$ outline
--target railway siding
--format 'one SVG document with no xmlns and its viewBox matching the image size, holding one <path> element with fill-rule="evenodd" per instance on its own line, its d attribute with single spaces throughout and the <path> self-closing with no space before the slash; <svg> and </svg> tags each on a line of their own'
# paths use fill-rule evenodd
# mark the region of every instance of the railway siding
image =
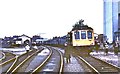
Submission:
<svg viewBox="0 0 120 74">
<path fill-rule="evenodd" d="M 16 55 L 10 52 L 2 51 L 3 55 L 2 59 L 0 60 L 0 64 L 4 63 L 4 62 L 9 60 L 15 57 Z"/>
<path fill-rule="evenodd" d="M 34 53 L 30 55 L 23 61 L 12 71 L 12 74 L 13 72 L 24 72 L 24 71 L 21 71 L 24 70 L 26 68 L 24 67 L 25 65 L 24 63 L 29 60 L 31 58 L 34 57 L 34 55 L 40 52 L 40 50 L 38 50 Z M 21 69 L 23 69 L 21 70 Z"/>
<path fill-rule="evenodd" d="M 83 57 L 85 61 L 89 62 L 90 65 L 94 67 L 92 68 L 95 68 L 99 73 L 112 72 L 119 72 L 120 69 L 117 68 L 107 63 L 92 57 L 91 56 L 85 57 L 82 56 L 82 59 Z"/>
<path fill-rule="evenodd" d="M 12 65 L 8 70 L 7 73 L 10 72 L 10 73 L 23 61 L 29 56 L 27 55 L 30 55 L 36 51 L 37 50 L 33 50 L 29 51 L 29 53 L 25 53 L 19 56 L 16 56 L 16 59 Z"/>
<path fill-rule="evenodd" d="M 92 69 L 92 71 L 98 73 L 96 74 L 100 74 L 101 73 L 88 62 L 81 57 L 79 56 L 77 57 L 80 59 Z"/>
<path fill-rule="evenodd" d="M 112 64 L 100 59 L 93 56 L 90 57 L 92 57 L 99 60 L 104 62 L 105 63 L 106 63 L 114 67 L 120 71 L 119 69 L 120 69 L 118 66 Z"/>
</svg>

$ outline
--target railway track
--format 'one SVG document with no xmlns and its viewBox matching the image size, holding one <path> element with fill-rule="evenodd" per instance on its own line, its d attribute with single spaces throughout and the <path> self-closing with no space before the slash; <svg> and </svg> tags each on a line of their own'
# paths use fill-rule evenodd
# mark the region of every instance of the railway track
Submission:
<svg viewBox="0 0 120 74">
<path fill-rule="evenodd" d="M 0 53 L 0 64 L 4 58 L 5 60 L 5 52 L 4 54 L 1 50 Z"/>
<path fill-rule="evenodd" d="M 42 72 L 49 72 L 47 73 L 52 72 L 56 72 L 60 74 L 61 74 L 63 67 L 63 57 L 61 52 L 51 47 L 47 47 L 50 51 L 50 53 L 46 59 L 35 69 L 33 69 L 35 70 L 30 73 L 33 74 L 38 74 Z"/>
<path fill-rule="evenodd" d="M 38 50 L 36 51 L 30 55 L 23 61 L 11 71 L 13 72 L 11 73 L 16 74 L 21 72 L 25 72 L 22 70 L 26 68 L 23 67 L 25 67 L 25 63 L 29 61 L 29 64 L 33 58 L 41 51 L 39 50 Z M 31 60 L 31 58 L 32 58 L 32 59 Z M 22 68 L 22 69 L 21 70 L 21 68 Z"/>
<path fill-rule="evenodd" d="M 32 50 L 27 53 L 25 53 L 19 56 L 17 56 L 8 60 L 1 64 L 0 65 L 0 73 L 7 74 L 7 73 L 12 74 L 16 74 L 25 72 L 33 74 L 35 73 L 36 74 L 36 72 L 41 73 L 39 72 L 43 72 L 43 69 L 44 71 L 46 67 L 47 68 L 50 63 L 54 63 L 53 68 L 54 66 L 54 68 L 53 72 L 57 72 L 61 73 L 62 71 L 63 63 L 63 59 L 62 54 L 61 52 L 57 50 L 52 48 L 53 47 L 47 47 L 43 48 L 45 47 L 39 47 L 41 48 Z M 37 54 L 42 53 L 39 51 L 41 51 L 44 49 L 46 48 L 49 49 L 49 54 L 47 54 L 45 50 L 42 54 L 46 55 L 45 56 L 39 55 Z M 36 57 L 37 56 L 38 58 L 40 58 L 36 60 L 37 64 L 35 67 L 34 63 L 35 65 L 35 61 L 31 66 L 29 65 L 33 62 L 30 61 L 33 61 Z M 31 70 L 27 70 L 27 68 L 30 69 L 32 68 L 31 67 L 34 67 L 32 71 Z M 43 58 L 42 60 L 39 59 Z M 43 49 L 41 50 L 39 49 L 41 49 Z M 28 68 L 29 66 L 30 68 Z M 49 72 L 48 70 L 47 72 Z"/>
<path fill-rule="evenodd" d="M 44 72 L 55 72 L 61 74 L 63 70 L 63 55 L 61 51 L 60 51 L 56 48 L 55 48 L 48 46 L 42 46 L 38 47 L 38 49 L 33 49 L 28 52 L 18 56 L 16 55 L 11 58 L 7 59 L 7 60 L 0 64 L 0 74 L 17 74 L 25 72 L 28 73 L 34 74 Z M 42 52 L 42 50 L 43 50 L 47 49 L 47 51 L 50 51 L 46 53 L 46 51 L 45 51 L 42 53 L 43 55 L 38 54 Z M 36 56 L 37 58 L 35 62 L 33 62 L 31 61 L 35 60 Z M 35 63 L 36 62 L 37 62 L 36 65 L 34 65 Z"/>
<path fill-rule="evenodd" d="M 108 63 L 99 59 L 93 57 L 89 55 L 86 55 L 82 56 L 78 56 L 78 58 L 84 62 L 92 71 L 94 73 L 100 74 L 104 74 L 109 73 L 109 74 L 114 73 L 120 73 L 120 68 L 119 68 Z"/>
<path fill-rule="evenodd" d="M 22 62 L 25 60 L 26 60 L 26 58 L 33 54 L 33 53 L 37 51 L 38 50 L 32 50 L 28 53 L 24 54 L 21 56 L 16 57 L 16 59 L 12 65 L 8 70 L 7 73 L 9 72 L 12 73 L 10 72 L 15 72 L 15 71 L 19 66 L 21 63 Z"/>
<path fill-rule="evenodd" d="M 0 64 L 1 64 L 15 57 L 16 55 L 10 52 L 2 51 L 3 58 L 1 59 L 0 60 Z"/>
<path fill-rule="evenodd" d="M 19 56 L 17 56 L 9 60 L 4 62 L 5 63 L 0 64 L 1 68 L 0 69 L 2 72 L 0 73 L 10 73 L 14 72 L 23 61 L 27 59 L 27 57 L 31 57 L 29 56 L 31 55 L 37 51 L 38 50 L 32 50 L 27 53 L 25 53 Z"/>
<path fill-rule="evenodd" d="M 89 54 L 91 52 L 91 48 L 90 50 L 87 46 L 86 48 L 77 48 L 80 50 L 75 50 L 73 51 L 73 55 L 83 62 L 85 65 L 82 67 L 89 70 L 84 70 L 90 73 L 92 73 L 95 74 L 93 73 L 98 74 L 107 74 L 105 73 L 109 74 L 114 73 L 115 74 L 119 74 L 120 72 L 120 68 L 111 64 L 108 63 L 104 61 L 94 57 Z"/>
</svg>

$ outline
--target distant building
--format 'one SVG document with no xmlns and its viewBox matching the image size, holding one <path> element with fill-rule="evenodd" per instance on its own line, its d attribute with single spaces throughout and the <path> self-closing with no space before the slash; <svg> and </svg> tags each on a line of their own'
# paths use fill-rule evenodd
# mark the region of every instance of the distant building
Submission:
<svg viewBox="0 0 120 74">
<path fill-rule="evenodd" d="M 12 37 L 4 37 L 4 39 L 2 41 L 2 47 L 11 47 L 12 45 L 13 43 L 14 45 L 14 41 Z"/>
<path fill-rule="evenodd" d="M 115 40 L 115 36 L 114 32 L 118 31 L 118 2 L 117 2 L 110 0 L 104 0 L 104 27 L 103 25 L 104 29 L 104 35 L 107 36 L 109 44 L 110 43 L 111 43 Z"/>
<path fill-rule="evenodd" d="M 45 44 L 57 44 L 64 45 L 67 40 L 66 39 L 66 34 L 65 36 L 59 37 L 52 37 L 54 38 L 46 41 L 45 40 Z"/>
<path fill-rule="evenodd" d="M 38 35 L 34 35 L 31 39 L 32 41 L 32 45 L 38 45 L 46 43 L 44 42 L 48 40 L 47 38 L 42 38 L 42 37 Z"/>
<path fill-rule="evenodd" d="M 26 41 L 31 42 L 31 37 L 28 36 L 24 34 L 20 36 L 19 39 L 21 39 L 21 44 L 24 44 L 25 42 Z"/>
<path fill-rule="evenodd" d="M 41 37 L 36 35 L 32 37 L 32 43 L 33 45 L 37 44 L 36 39 L 38 42 Z"/>
<path fill-rule="evenodd" d="M 28 36 L 23 34 L 24 35 L 18 36 L 16 35 L 12 37 L 4 37 L 2 41 L 2 47 L 14 47 L 14 45 L 24 45 L 26 41 L 30 42 L 31 40 L 32 39 Z"/>
<path fill-rule="evenodd" d="M 23 45 L 27 39 L 29 43 L 31 41 L 31 37 L 28 36 L 24 34 L 19 36 L 14 36 L 12 37 L 15 44 L 18 44 Z"/>
<path fill-rule="evenodd" d="M 16 36 L 16 35 L 12 37 L 14 41 L 14 44 L 22 44 L 22 41 L 21 43 L 22 39 L 18 37 L 20 37 L 21 36 Z"/>
</svg>

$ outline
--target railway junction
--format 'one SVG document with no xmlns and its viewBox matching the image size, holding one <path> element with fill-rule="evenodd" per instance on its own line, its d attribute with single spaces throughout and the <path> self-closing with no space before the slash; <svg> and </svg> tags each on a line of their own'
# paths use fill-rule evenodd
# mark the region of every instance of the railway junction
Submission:
<svg viewBox="0 0 120 74">
<path fill-rule="evenodd" d="M 68 47 L 69 48 L 69 52 L 66 47 L 59 47 L 44 45 L 45 46 L 40 45 L 42 46 L 33 46 L 32 49 L 29 50 L 29 52 L 23 51 L 11 51 L 5 50 L 7 49 L 2 50 L 2 56 L 0 62 L 0 73 L 3 74 L 8 74 L 6 73 L 12 74 L 27 73 L 31 74 L 51 73 L 58 73 L 62 74 L 71 73 L 80 73 L 78 74 L 85 73 L 92 73 L 103 74 L 110 73 L 108 74 L 115 73 L 116 74 L 120 73 L 120 66 L 118 66 L 116 65 L 101 59 L 97 57 L 93 56 L 93 53 L 89 54 L 90 50 L 91 51 L 89 48 L 79 49 L 78 51 L 78 48 Z M 15 50 L 15 48 L 12 49 Z M 96 55 L 95 53 L 94 55 Z M 21 53 L 22 52 L 24 53 Z"/>
</svg>

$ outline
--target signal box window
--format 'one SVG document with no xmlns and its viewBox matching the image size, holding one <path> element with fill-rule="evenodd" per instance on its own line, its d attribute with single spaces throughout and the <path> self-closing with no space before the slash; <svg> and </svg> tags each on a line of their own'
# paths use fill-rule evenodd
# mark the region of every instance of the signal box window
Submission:
<svg viewBox="0 0 120 74">
<path fill-rule="evenodd" d="M 88 39 L 92 39 L 92 32 L 91 31 L 87 31 Z"/>
<path fill-rule="evenodd" d="M 80 36 L 79 31 L 75 31 L 74 33 L 75 39 L 80 39 Z"/>
<path fill-rule="evenodd" d="M 81 39 L 86 39 L 86 31 L 81 31 Z"/>
</svg>

